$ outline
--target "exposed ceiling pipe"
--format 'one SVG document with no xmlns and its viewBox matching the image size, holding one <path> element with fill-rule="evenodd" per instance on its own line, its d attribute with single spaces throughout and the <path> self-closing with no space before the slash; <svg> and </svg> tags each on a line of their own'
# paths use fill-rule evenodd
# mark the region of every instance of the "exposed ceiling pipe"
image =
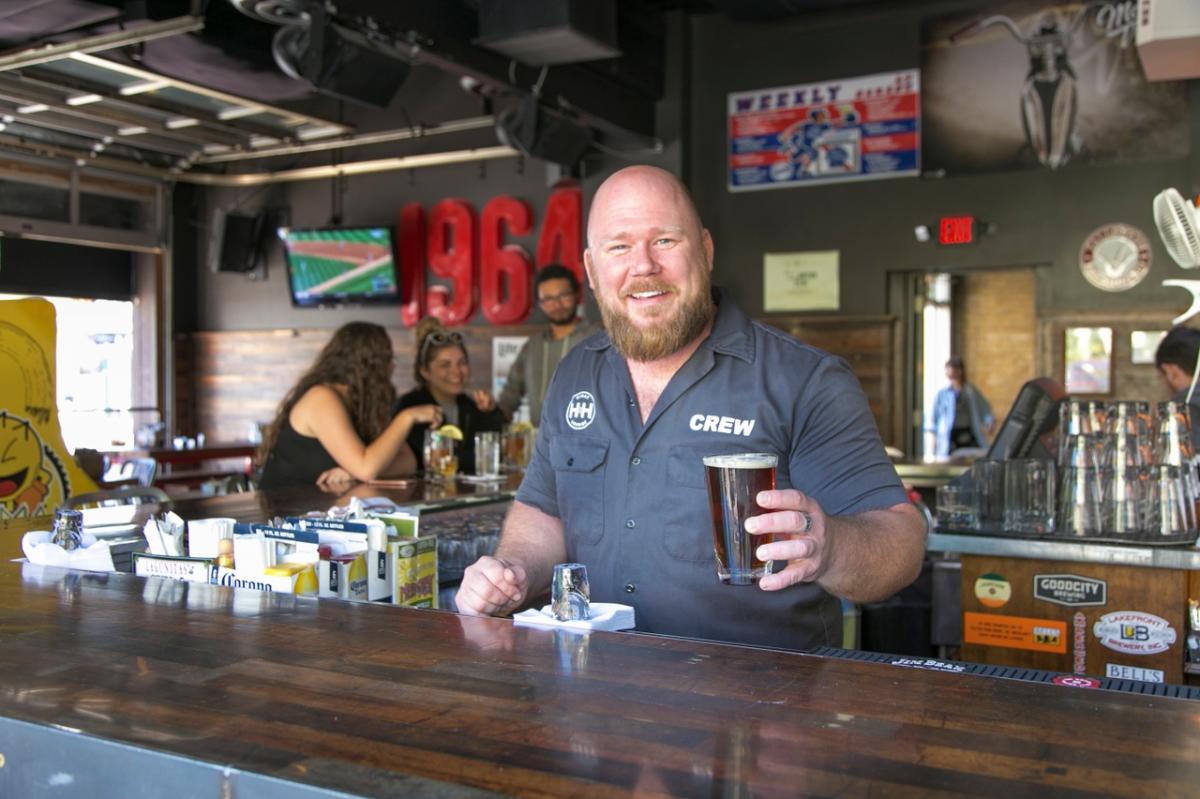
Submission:
<svg viewBox="0 0 1200 799">
<path fill-rule="evenodd" d="M 277 183 L 321 179 L 351 175 L 516 157 L 520 157 L 522 153 L 510 147 L 498 146 L 363 161 L 263 173 L 251 173 L 228 175 L 197 173 L 168 174 L 170 180 L 209 186 L 234 187 L 256 186 Z"/>
<path fill-rule="evenodd" d="M 196 161 L 197 165 L 220 163 L 323 151 L 399 141 L 428 136 L 494 128 L 495 121 L 493 116 L 479 116 L 432 125 L 354 135 L 302 144 L 286 145 L 202 156 Z"/>
<path fill-rule="evenodd" d="M 448 151 L 279 171 L 230 174 L 190 173 L 175 169 L 159 169 L 56 146 L 30 143 L 0 134 L 0 144 L 9 149 L 26 151 L 40 156 L 72 160 L 77 168 L 91 168 L 108 172 L 159 180 L 164 183 L 179 182 L 222 187 L 239 187 L 332 178 L 333 177 L 517 157 L 523 154 L 508 146 L 497 146 Z"/>
<path fill-rule="evenodd" d="M 21 68 L 56 60 L 75 53 L 87 53 L 109 50 L 134 44 L 202 30 L 205 22 L 201 17 L 186 15 L 122 31 L 85 38 L 63 43 L 38 46 L 0 57 L 0 71 L 4 71 Z"/>
</svg>

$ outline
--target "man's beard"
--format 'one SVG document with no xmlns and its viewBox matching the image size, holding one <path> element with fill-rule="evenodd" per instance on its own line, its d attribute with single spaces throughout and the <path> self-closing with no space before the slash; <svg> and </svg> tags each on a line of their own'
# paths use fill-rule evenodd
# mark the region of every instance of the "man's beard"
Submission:
<svg viewBox="0 0 1200 799">
<path fill-rule="evenodd" d="M 696 295 L 679 306 L 671 316 L 658 320 L 652 329 L 644 330 L 637 327 L 621 309 L 618 303 L 609 303 L 606 298 L 598 302 L 605 327 L 614 345 L 627 359 L 642 362 L 655 361 L 672 355 L 697 338 L 712 319 L 715 311 L 709 283 L 706 274 Z M 645 280 L 632 285 L 626 293 L 649 291 L 675 291 L 670 285 L 656 280 Z"/>
<path fill-rule="evenodd" d="M 547 318 L 551 325 L 558 326 L 566 326 L 571 324 L 576 321 L 577 317 L 578 306 L 574 306 L 570 311 L 562 311 L 553 315 L 547 314 Z"/>
</svg>

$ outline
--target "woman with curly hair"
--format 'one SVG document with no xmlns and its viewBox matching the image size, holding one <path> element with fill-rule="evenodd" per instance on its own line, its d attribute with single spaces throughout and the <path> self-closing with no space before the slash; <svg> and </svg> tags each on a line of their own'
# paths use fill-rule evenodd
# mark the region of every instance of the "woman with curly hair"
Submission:
<svg viewBox="0 0 1200 799">
<path fill-rule="evenodd" d="M 445 330 L 437 319 L 427 317 L 419 322 L 416 331 L 417 355 L 414 361 L 414 378 L 418 386 L 401 397 L 395 406 L 401 413 L 414 406 L 435 402 L 440 409 L 445 422 L 456 425 L 464 434 L 459 453 L 459 462 L 463 472 L 474 472 L 474 436 L 476 432 L 501 430 L 505 419 L 493 396 L 484 390 L 467 391 L 470 374 L 468 356 L 461 333 Z M 419 468 L 423 468 L 423 438 L 426 425 L 418 424 L 408 433 L 408 445 L 415 455 Z"/>
<path fill-rule="evenodd" d="M 417 460 L 405 440 L 417 424 L 441 424 L 441 409 L 434 403 L 415 403 L 393 417 L 391 411 L 396 394 L 390 378 L 394 367 L 392 342 L 382 326 L 364 322 L 351 322 L 338 329 L 309 369 L 283 399 L 274 420 L 265 433 L 258 459 L 263 465 L 261 488 L 314 483 L 324 486 L 350 478 L 365 481 L 381 476 L 415 472 Z"/>
</svg>

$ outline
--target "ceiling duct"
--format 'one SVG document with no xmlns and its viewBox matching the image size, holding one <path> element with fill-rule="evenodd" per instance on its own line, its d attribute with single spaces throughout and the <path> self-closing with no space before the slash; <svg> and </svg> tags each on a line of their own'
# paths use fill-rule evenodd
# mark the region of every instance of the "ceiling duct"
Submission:
<svg viewBox="0 0 1200 799">
<path fill-rule="evenodd" d="M 357 32 L 332 23 L 320 15 L 307 22 L 301 22 L 282 28 L 276 36 L 275 45 L 276 60 L 284 71 L 308 81 L 318 92 L 379 108 L 386 108 L 408 75 L 411 67 L 396 51 Z"/>
<path fill-rule="evenodd" d="M 614 58 L 621 56 L 617 40 L 617 15 L 616 0 L 479 0 L 479 34 L 477 44 L 529 65 L 540 66 L 572 63 Z"/>
<path fill-rule="evenodd" d="M 573 121 L 562 114 L 540 105 L 536 97 L 530 95 L 497 116 L 496 131 L 501 142 L 531 157 L 561 165 L 572 170 L 583 158 L 593 143 L 594 134 L 592 130 Z"/>
</svg>

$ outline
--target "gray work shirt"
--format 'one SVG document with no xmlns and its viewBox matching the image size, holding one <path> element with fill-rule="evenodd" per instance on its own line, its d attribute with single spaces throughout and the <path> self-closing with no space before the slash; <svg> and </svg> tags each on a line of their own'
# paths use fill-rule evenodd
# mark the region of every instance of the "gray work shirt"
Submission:
<svg viewBox="0 0 1200 799">
<path fill-rule="evenodd" d="M 746 317 L 731 301 L 717 293 L 718 309 L 711 335 L 672 378 L 643 426 L 626 363 L 602 331 L 579 345 L 561 363 L 548 391 L 534 455 L 516 499 L 563 521 L 568 560 L 586 564 L 593 601 L 626 603 L 635 607 L 638 631 L 800 649 L 842 643 L 842 625 L 839 601 L 813 583 L 768 593 L 755 586 L 722 585 L 716 576 L 703 455 L 766 451 L 778 455 L 777 486 L 797 488 L 819 501 L 826 514 L 843 515 L 890 507 L 908 499 L 885 452 L 862 390 L 844 361 Z"/>
</svg>

